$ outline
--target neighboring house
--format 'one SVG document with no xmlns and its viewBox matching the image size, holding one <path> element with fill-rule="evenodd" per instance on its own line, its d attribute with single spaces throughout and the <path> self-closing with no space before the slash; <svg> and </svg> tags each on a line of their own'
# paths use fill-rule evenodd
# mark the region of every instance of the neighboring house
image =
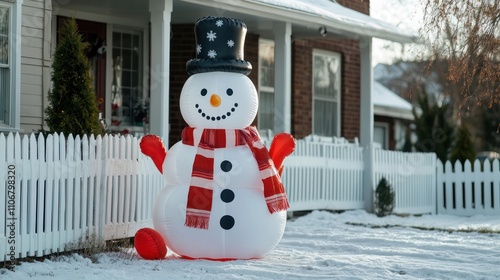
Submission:
<svg viewBox="0 0 500 280">
<path fill-rule="evenodd" d="M 243 20 L 248 26 L 244 57 L 253 64 L 253 71 L 249 76 L 258 89 L 260 97 L 259 113 L 255 123 L 262 130 L 293 132 L 296 138 L 302 138 L 310 134 L 350 138 L 359 137 L 363 146 L 372 145 L 374 114 L 372 93 L 371 40 L 375 37 L 400 42 L 414 41 L 412 36 L 394 26 L 369 17 L 369 0 L 297 0 L 293 1 L 267 0 L 148 0 L 73 0 L 69 1 L 31 0 L 5 0 L 0 2 L 0 131 L 19 131 L 27 133 L 42 128 L 50 83 L 52 55 L 56 45 L 57 31 L 63 17 L 75 16 L 85 39 L 92 45 L 88 55 L 94 67 L 95 86 L 100 108 L 107 123 L 114 132 L 126 129 L 133 133 L 142 134 L 146 132 L 158 134 L 170 145 L 179 140 L 181 130 L 184 126 L 178 104 L 180 91 L 188 76 L 184 63 L 195 57 L 194 24 L 198 18 L 208 15 L 232 17 Z M 392 117 L 388 112 L 393 109 L 375 106 L 377 114 Z"/>
<path fill-rule="evenodd" d="M 414 116 L 412 111 L 413 107 L 411 103 L 382 85 L 381 83 L 375 81 L 373 84 L 373 88 L 374 120 L 373 140 L 380 145 L 381 148 L 391 150 L 402 150 L 408 135 L 407 134 L 412 132 L 409 129 L 414 120 Z"/>
</svg>

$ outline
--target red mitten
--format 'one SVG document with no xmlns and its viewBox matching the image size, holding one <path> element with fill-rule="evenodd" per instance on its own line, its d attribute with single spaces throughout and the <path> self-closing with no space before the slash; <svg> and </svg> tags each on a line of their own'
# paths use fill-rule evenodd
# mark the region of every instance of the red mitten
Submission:
<svg viewBox="0 0 500 280">
<path fill-rule="evenodd" d="M 150 134 L 145 136 L 141 140 L 140 144 L 141 152 L 151 158 L 158 169 L 162 174 L 162 166 L 167 154 L 166 149 L 160 137 Z"/>
<path fill-rule="evenodd" d="M 274 163 L 276 168 L 281 174 L 282 170 L 283 160 L 288 156 L 294 151 L 296 144 L 295 140 L 290 134 L 286 133 L 279 133 L 274 137 L 270 147 L 269 153 Z"/>
<path fill-rule="evenodd" d="M 164 241 L 162 237 L 158 232 L 151 228 L 142 228 L 136 232 L 134 239 L 134 245 L 138 254 L 143 258 L 149 260 L 155 260 L 162 259 L 166 256 L 167 248 Z"/>
</svg>

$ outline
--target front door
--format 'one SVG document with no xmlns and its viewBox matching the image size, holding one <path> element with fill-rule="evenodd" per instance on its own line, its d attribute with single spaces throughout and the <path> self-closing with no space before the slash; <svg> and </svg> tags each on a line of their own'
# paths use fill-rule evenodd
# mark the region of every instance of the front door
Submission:
<svg viewBox="0 0 500 280">
<path fill-rule="evenodd" d="M 105 89 L 106 73 L 106 24 L 104 23 L 83 20 L 77 19 L 77 25 L 83 37 L 83 41 L 88 43 L 89 47 L 87 48 L 86 53 L 92 68 L 93 83 L 98 103 L 99 110 L 105 117 L 105 105 L 106 87 Z M 59 29 L 68 17 L 57 16 L 57 28 Z"/>
</svg>

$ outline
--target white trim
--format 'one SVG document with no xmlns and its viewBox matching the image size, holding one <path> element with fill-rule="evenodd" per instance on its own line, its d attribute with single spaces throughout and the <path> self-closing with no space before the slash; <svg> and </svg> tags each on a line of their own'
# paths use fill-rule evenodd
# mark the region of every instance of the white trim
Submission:
<svg viewBox="0 0 500 280">
<path fill-rule="evenodd" d="M 263 86 L 261 83 L 262 72 L 260 66 L 261 68 L 261 51 L 260 46 L 261 42 L 266 43 L 271 43 L 273 44 L 273 48 L 275 48 L 275 44 L 274 40 L 267 39 L 263 38 L 259 38 L 259 43 L 258 41 L 259 46 L 258 65 L 259 69 L 258 74 L 258 89 L 259 105 L 260 107 L 261 97 L 261 93 L 265 93 L 272 94 L 274 100 L 275 91 L 275 87 Z M 261 111 L 259 108 L 257 115 L 257 120 L 258 128 L 261 129 Z M 275 60 L 275 55 L 273 52 L 273 60 Z M 273 124 L 274 122 L 274 111 L 273 113 Z M 276 65 L 274 65 L 274 69 L 273 69 L 275 72 Z M 273 127 L 270 129 L 272 130 L 275 128 Z"/>
<path fill-rule="evenodd" d="M 292 62 L 292 50 L 291 46 L 292 42 L 292 27 L 290 22 L 275 22 L 273 26 L 273 31 L 275 43 L 275 73 L 274 116 L 274 132 L 291 132 L 291 118 L 292 80 L 291 76 Z"/>
<path fill-rule="evenodd" d="M 105 113 L 104 118 L 108 127 L 110 127 L 112 123 L 112 105 L 111 107 L 112 99 L 112 93 L 111 88 L 112 90 L 113 76 L 113 59 L 111 53 L 112 55 L 113 37 L 113 24 L 108 23 L 106 26 L 106 69 L 105 92 Z"/>
<path fill-rule="evenodd" d="M 334 135 L 322 135 L 329 137 L 340 137 L 341 131 L 341 118 L 342 114 L 341 110 L 342 92 L 342 61 L 340 53 L 319 49 L 313 49 L 311 63 L 312 70 L 311 81 L 312 114 L 311 118 L 312 122 L 311 125 L 313 135 L 315 130 L 315 123 L 314 116 L 315 108 L 314 101 L 317 100 L 332 102 L 335 102 L 337 107 L 336 126 L 336 131 L 334 131 Z M 338 96 L 334 99 L 332 98 L 316 97 L 314 91 L 314 77 L 315 73 L 314 60 L 315 56 L 328 56 L 338 60 L 339 62 L 338 69 L 339 67 L 339 75 L 336 76 L 337 80 L 336 83 L 338 86 Z"/>
<path fill-rule="evenodd" d="M 396 118 L 400 119 L 413 120 L 414 120 L 414 116 L 412 112 L 410 111 L 399 109 L 392 107 L 374 105 L 374 114 L 380 116 L 384 116 Z"/>
<path fill-rule="evenodd" d="M 15 24 L 12 26 L 16 28 L 13 31 L 15 35 L 15 56 L 11 59 L 13 59 L 12 63 L 14 66 L 14 83 L 13 87 L 14 97 L 14 102 L 15 112 L 12 117 L 12 123 L 14 128 L 20 130 L 21 98 L 21 59 L 22 27 L 22 8 L 23 0 L 17 0 L 15 7 Z"/>
<path fill-rule="evenodd" d="M 72 9 L 58 8 L 59 9 L 54 9 L 55 13 L 54 12 L 54 17 L 58 16 L 73 17 L 73 16 L 78 19 L 99 22 L 111 24 L 115 25 L 130 26 L 134 26 L 141 27 L 147 30 L 149 25 L 149 18 L 145 18 L 144 20 L 139 20 L 131 18 L 124 17 L 120 17 L 112 15 L 93 13 L 86 12 L 82 11 L 76 11 Z"/>
<path fill-rule="evenodd" d="M 384 136 L 385 138 L 385 143 L 380 143 L 382 149 L 383 149 L 387 150 L 389 146 L 389 141 L 390 141 L 389 137 L 390 137 L 389 133 L 389 129 L 390 129 L 389 123 L 383 122 L 374 122 L 374 133 L 376 127 L 384 128 L 385 130 Z"/>
<path fill-rule="evenodd" d="M 8 56 L 10 70 L 9 103 L 10 110 L 9 111 L 9 120 L 7 124 L 0 125 L 0 131 L 21 131 L 20 127 L 21 101 L 21 50 L 22 34 L 21 30 L 22 26 L 22 0 L 18 0 L 14 2 L 2 2 L 1 5 L 9 7 L 9 58 Z"/>
<path fill-rule="evenodd" d="M 168 148 L 170 123 L 169 116 L 170 111 L 169 100 L 170 54 L 171 18 L 173 7 L 173 0 L 149 0 L 148 4 L 149 8 L 151 25 L 151 36 L 155 39 L 151 41 L 151 68 L 150 81 L 151 85 L 150 90 L 150 117 L 149 121 L 150 133 L 155 134 L 161 137 L 164 143 Z"/>
<path fill-rule="evenodd" d="M 365 170 L 363 176 L 363 185 L 364 207 L 367 212 L 373 212 L 373 198 L 375 185 L 374 168 L 373 134 L 374 115 L 373 112 L 373 79 L 372 56 L 372 38 L 368 37 L 364 37 L 359 41 L 360 53 L 360 143 L 363 148 L 363 159 L 365 166 Z"/>
</svg>

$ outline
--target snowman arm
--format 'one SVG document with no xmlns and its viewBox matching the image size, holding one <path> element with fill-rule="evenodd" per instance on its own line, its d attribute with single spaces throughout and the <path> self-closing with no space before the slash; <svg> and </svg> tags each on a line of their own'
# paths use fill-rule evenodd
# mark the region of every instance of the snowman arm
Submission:
<svg viewBox="0 0 500 280">
<path fill-rule="evenodd" d="M 279 133 L 274 137 L 270 147 L 269 153 L 274 163 L 276 168 L 281 175 L 283 169 L 283 165 L 284 159 L 288 156 L 294 151 L 296 144 L 295 140 L 290 134 L 286 133 Z"/>
<path fill-rule="evenodd" d="M 163 173 L 162 166 L 167 154 L 166 149 L 160 137 L 150 134 L 151 135 L 146 135 L 141 139 L 140 146 L 141 152 L 146 155 L 150 157 L 153 161 L 155 165 L 161 173 Z"/>
</svg>

